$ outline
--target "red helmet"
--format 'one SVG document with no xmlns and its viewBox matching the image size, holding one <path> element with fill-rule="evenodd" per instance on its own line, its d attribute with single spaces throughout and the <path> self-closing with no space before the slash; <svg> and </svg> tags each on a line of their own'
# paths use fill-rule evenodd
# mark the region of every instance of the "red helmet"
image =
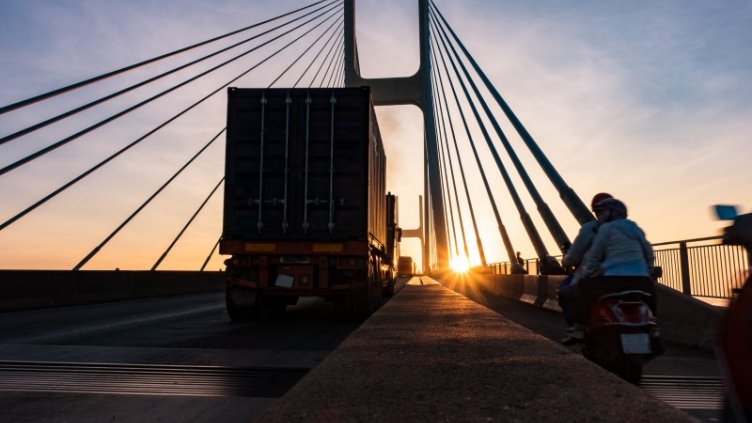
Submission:
<svg viewBox="0 0 752 423">
<path fill-rule="evenodd" d="M 613 198 L 613 196 L 607 193 L 598 193 L 592 198 L 591 205 L 591 209 L 594 209 L 596 205 L 597 204 L 603 200 Z"/>
</svg>

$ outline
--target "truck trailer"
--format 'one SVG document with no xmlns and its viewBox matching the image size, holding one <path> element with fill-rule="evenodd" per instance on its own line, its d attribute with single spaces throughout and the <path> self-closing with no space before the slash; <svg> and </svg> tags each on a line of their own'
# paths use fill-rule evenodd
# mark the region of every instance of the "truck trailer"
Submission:
<svg viewBox="0 0 752 423">
<path fill-rule="evenodd" d="M 228 101 L 223 226 L 220 253 L 232 256 L 225 261 L 227 279 L 226 302 L 228 315 L 234 320 L 245 320 L 256 317 L 265 318 L 282 312 L 302 296 L 318 296 L 334 302 L 337 313 L 350 320 L 367 317 L 382 304 L 383 297 L 393 295 L 395 283 L 395 253 L 400 234 L 396 220 L 396 197 L 386 193 L 386 158 L 368 87 L 351 88 L 273 89 L 228 88 Z"/>
</svg>

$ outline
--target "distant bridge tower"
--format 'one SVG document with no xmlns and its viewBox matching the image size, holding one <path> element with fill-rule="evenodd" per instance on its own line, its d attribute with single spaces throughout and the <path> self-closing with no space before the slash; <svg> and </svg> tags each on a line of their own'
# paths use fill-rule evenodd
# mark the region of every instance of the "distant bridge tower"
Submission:
<svg viewBox="0 0 752 423">
<path fill-rule="evenodd" d="M 429 11 L 428 0 L 419 0 L 419 27 L 420 61 L 419 69 L 414 75 L 405 77 L 364 79 L 360 74 L 355 33 L 355 0 L 344 0 L 344 19 L 345 47 L 344 61 L 345 85 L 349 87 L 370 85 L 374 105 L 380 106 L 395 105 L 415 105 L 422 109 L 424 121 L 424 140 L 427 159 L 424 164 L 427 177 L 427 189 L 424 189 L 425 209 L 430 215 L 430 219 L 425 228 L 425 236 L 423 240 L 423 259 L 432 257 L 429 253 L 431 225 L 435 238 L 437 266 L 441 269 L 448 268 L 448 241 L 445 214 L 440 182 L 438 147 L 436 138 L 430 62 Z M 423 261 L 424 272 L 430 271 L 430 263 Z"/>
</svg>

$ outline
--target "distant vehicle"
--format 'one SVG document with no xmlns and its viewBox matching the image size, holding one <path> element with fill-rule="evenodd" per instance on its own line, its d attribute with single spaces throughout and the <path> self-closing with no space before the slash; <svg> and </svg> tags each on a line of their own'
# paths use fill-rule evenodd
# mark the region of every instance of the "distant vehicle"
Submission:
<svg viewBox="0 0 752 423">
<path fill-rule="evenodd" d="M 399 277 L 407 277 L 415 275 L 415 264 L 413 261 L 412 257 L 408 256 L 400 256 L 398 260 L 397 273 Z"/>
<path fill-rule="evenodd" d="M 318 296 L 334 301 L 338 314 L 349 319 L 360 319 L 368 316 L 382 304 L 382 297 L 393 295 L 395 283 L 394 257 L 401 230 L 396 225 L 396 197 L 385 192 L 386 158 L 368 87 L 328 89 L 228 89 L 228 103 L 223 232 L 219 253 L 231 255 L 225 262 L 227 279 L 226 306 L 231 320 L 245 320 L 256 317 L 264 318 L 281 313 L 301 296 Z"/>
</svg>

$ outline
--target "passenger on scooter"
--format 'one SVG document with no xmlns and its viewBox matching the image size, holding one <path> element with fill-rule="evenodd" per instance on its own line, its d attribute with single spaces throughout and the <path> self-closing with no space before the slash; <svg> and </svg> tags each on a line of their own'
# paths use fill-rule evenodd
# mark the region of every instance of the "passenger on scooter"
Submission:
<svg viewBox="0 0 752 423">
<path fill-rule="evenodd" d="M 566 268 L 576 267 L 574 273 L 564 280 L 558 291 L 558 301 L 563 313 L 567 326 L 567 332 L 573 331 L 576 318 L 574 312 L 575 308 L 576 292 L 577 284 L 583 275 L 583 267 L 580 265 L 585 255 L 591 246 L 600 222 L 593 220 L 583 224 L 573 242 L 562 259 L 562 265 Z M 614 197 L 607 193 L 598 193 L 592 199 L 590 208 L 594 210 L 596 204 L 603 200 Z M 568 345 L 577 341 L 567 335 L 561 342 Z"/>
<path fill-rule="evenodd" d="M 635 223 L 627 218 L 627 209 L 623 202 L 610 198 L 598 202 L 594 208 L 599 225 L 591 247 L 585 255 L 582 264 L 583 277 L 578 283 L 575 314 L 579 329 L 571 333 L 572 337 L 581 339 L 584 335 L 580 327 L 586 323 L 592 306 L 601 296 L 611 293 L 637 289 L 652 295 L 646 302 L 655 315 L 656 311 L 655 294 L 655 283 L 651 277 L 654 260 L 653 250 L 644 233 Z"/>
</svg>

